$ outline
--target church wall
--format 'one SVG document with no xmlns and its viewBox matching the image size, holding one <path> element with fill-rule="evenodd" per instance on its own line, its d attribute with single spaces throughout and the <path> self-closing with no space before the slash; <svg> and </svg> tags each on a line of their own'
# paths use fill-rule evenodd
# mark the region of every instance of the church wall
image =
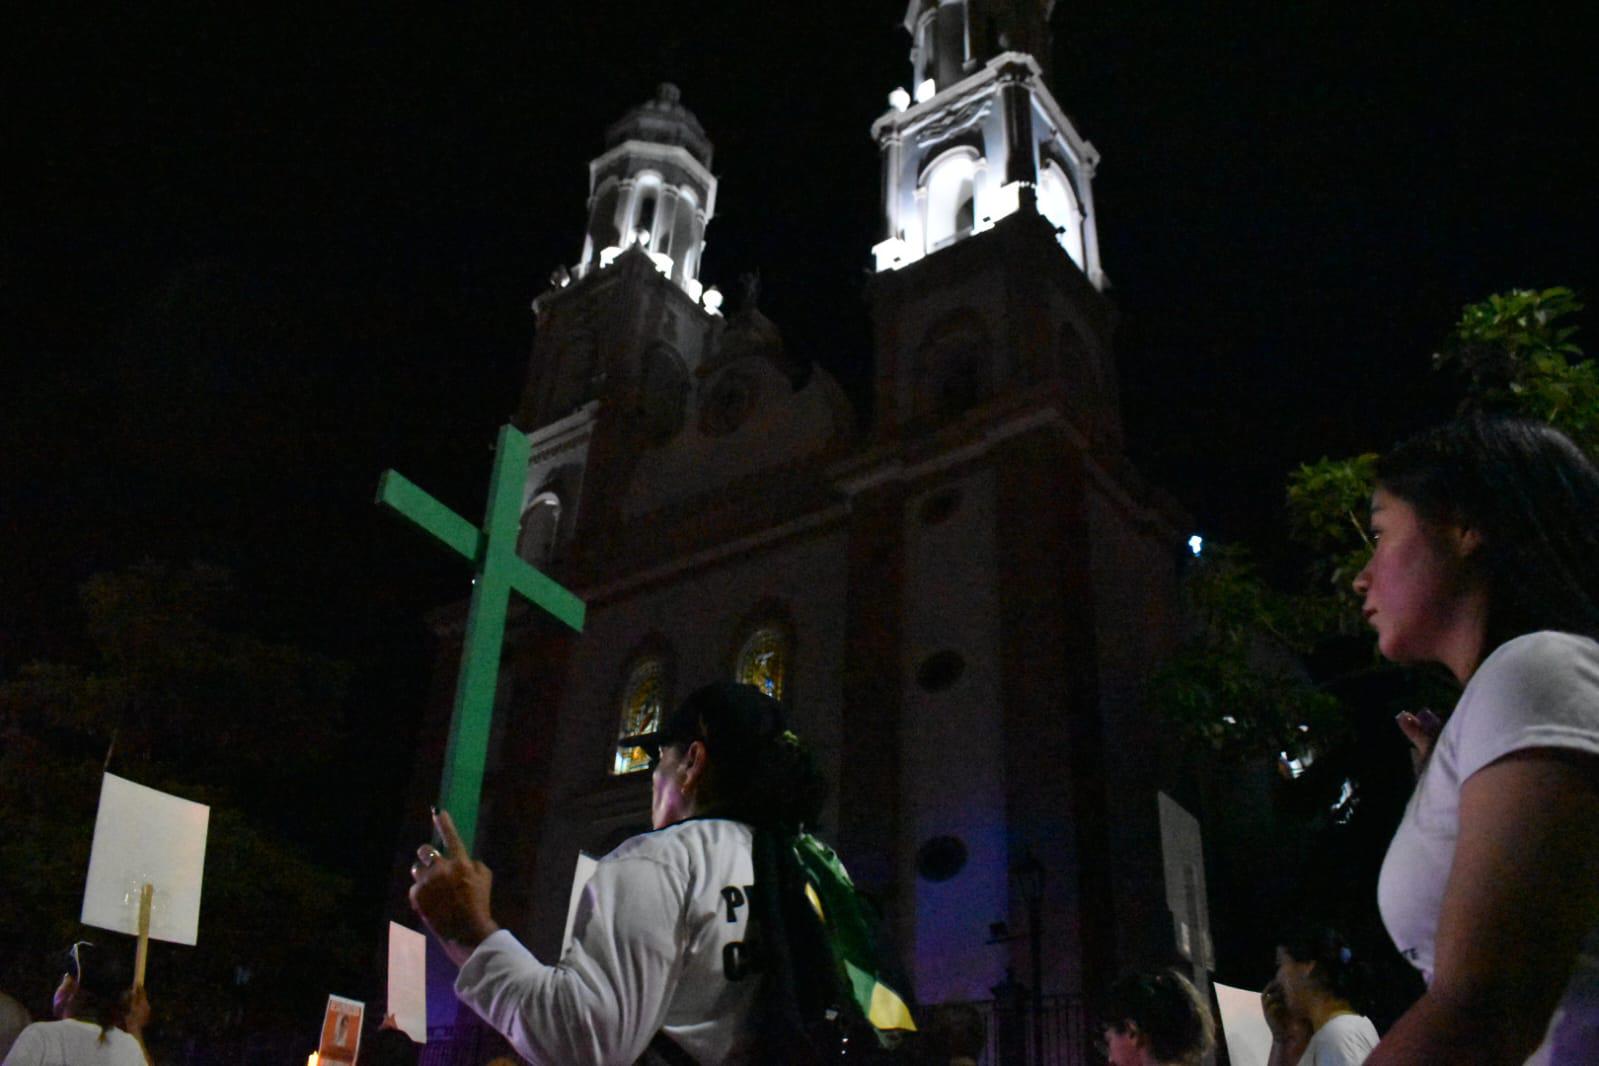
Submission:
<svg viewBox="0 0 1599 1066">
<path fill-rule="evenodd" d="M 1099 639 L 1097 606 L 1090 577 L 1092 554 L 1085 511 L 1084 463 L 1065 427 L 1057 423 L 1008 441 L 993 457 L 999 474 L 1001 619 L 1003 627 L 1007 810 L 1010 825 L 1012 865 L 1033 854 L 1045 870 L 1042 916 L 1044 988 L 1046 992 L 1091 993 L 1110 979 L 1112 966 L 1106 944 L 1111 885 L 1105 865 L 1103 731 L 1098 712 L 1096 644 Z M 1030 983 L 1027 946 L 1018 942 L 1011 955 L 1019 978 Z M 1027 930 L 1028 916 L 1021 900 L 1012 898 L 1011 928 Z"/>
<path fill-rule="evenodd" d="M 902 648 L 902 820 L 899 842 L 900 881 L 910 896 L 903 913 L 901 947 L 912 959 L 915 993 L 925 1002 L 983 999 L 1004 976 L 1005 947 L 987 944 L 989 923 L 1007 918 L 1009 911 L 1004 752 L 1001 708 L 995 530 L 995 474 L 985 465 L 959 476 L 936 478 L 909 499 L 905 514 L 904 634 Z M 966 846 L 966 863 L 954 877 L 937 882 L 917 873 L 917 850 L 940 835 L 955 837 Z"/>
<path fill-rule="evenodd" d="M 902 667 L 901 656 L 904 598 L 900 595 L 905 565 L 903 486 L 893 480 L 851 498 L 849 510 L 849 541 L 846 633 L 844 643 L 838 835 L 837 846 L 859 888 L 882 905 L 900 957 L 910 965 L 899 934 L 901 872 L 897 858 L 896 835 L 900 812 Z"/>
<path fill-rule="evenodd" d="M 1117 954 L 1123 968 L 1169 962 L 1173 944 L 1171 918 L 1164 906 L 1165 891 L 1156 790 L 1164 781 L 1158 725 L 1142 705 L 1144 684 L 1175 642 L 1176 558 L 1181 546 L 1175 531 L 1153 522 L 1100 485 L 1089 495 L 1089 516 L 1096 552 L 1093 577 L 1103 639 L 1099 645 L 1100 692 L 1107 735 L 1117 739 L 1106 746 L 1107 780 L 1118 789 L 1107 798 L 1111 870 L 1115 882 Z"/>
<path fill-rule="evenodd" d="M 655 344 L 667 345 L 690 373 L 698 367 L 723 321 L 700 308 L 681 288 L 662 275 L 643 252 L 634 246 L 610 265 L 566 286 L 550 290 L 536 299 L 537 331 L 516 423 L 527 431 L 568 416 L 574 409 L 606 392 L 623 399 L 628 406 L 637 406 L 645 353 Z"/>
<path fill-rule="evenodd" d="M 792 627 L 791 665 L 785 697 L 791 701 L 795 727 L 816 750 L 830 781 L 839 781 L 841 663 L 844 656 L 846 534 L 836 528 L 682 572 L 638 592 L 625 592 L 592 601 L 584 635 L 575 642 L 551 774 L 551 801 L 538 848 L 538 898 L 543 908 L 533 916 L 531 934 L 537 950 L 552 951 L 559 939 L 577 850 L 613 847 L 627 830 L 648 828 L 649 774 L 609 777 L 625 674 L 637 651 L 651 641 L 670 648 L 673 683 L 666 701 L 673 704 L 700 685 L 729 677 L 736 647 L 746 634 L 739 627 L 762 605 L 780 604 Z M 824 815 L 824 828 L 838 824 L 837 794 Z"/>
<path fill-rule="evenodd" d="M 703 381 L 691 397 L 682 430 L 672 440 L 643 452 L 638 458 L 620 513 L 628 520 L 664 506 L 677 504 L 763 472 L 791 466 L 800 458 L 819 455 L 842 436 L 835 408 L 828 396 L 829 380 L 819 372 L 798 392 L 768 359 L 748 358 Z M 718 421 L 724 405 L 736 405 L 743 410 L 730 424 Z"/>
</svg>

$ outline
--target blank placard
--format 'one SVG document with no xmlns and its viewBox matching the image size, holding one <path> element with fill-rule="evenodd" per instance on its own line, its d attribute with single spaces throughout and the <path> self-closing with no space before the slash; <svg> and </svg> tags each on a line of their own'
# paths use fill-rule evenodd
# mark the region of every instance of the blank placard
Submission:
<svg viewBox="0 0 1599 1066">
<path fill-rule="evenodd" d="M 396 1025 L 417 1043 L 426 1043 L 427 1033 L 426 988 L 426 936 L 391 921 L 389 928 L 389 955 L 386 1012 L 394 1017 Z"/>
<path fill-rule="evenodd" d="M 1270 1056 L 1273 1040 L 1265 1018 L 1260 993 L 1213 982 L 1229 1057 L 1233 1066 L 1265 1066 Z"/>
<path fill-rule="evenodd" d="M 153 939 L 188 945 L 196 944 L 209 816 L 209 807 L 105 773 L 89 863 L 81 919 L 84 924 L 137 936 L 141 887 L 147 883 L 154 885 L 149 935 Z"/>
</svg>

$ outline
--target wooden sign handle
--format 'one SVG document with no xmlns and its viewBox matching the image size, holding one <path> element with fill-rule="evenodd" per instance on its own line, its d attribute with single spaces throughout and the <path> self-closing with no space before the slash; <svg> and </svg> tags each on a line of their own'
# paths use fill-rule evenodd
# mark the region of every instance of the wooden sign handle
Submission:
<svg viewBox="0 0 1599 1066">
<path fill-rule="evenodd" d="M 147 883 L 142 886 L 140 897 L 140 906 L 134 978 L 134 988 L 141 988 L 145 983 L 153 891 L 153 884 Z"/>
</svg>

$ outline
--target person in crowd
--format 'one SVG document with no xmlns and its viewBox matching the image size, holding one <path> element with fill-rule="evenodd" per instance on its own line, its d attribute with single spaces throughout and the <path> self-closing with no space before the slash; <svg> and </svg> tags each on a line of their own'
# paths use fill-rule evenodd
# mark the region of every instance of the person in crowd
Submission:
<svg viewBox="0 0 1599 1066">
<path fill-rule="evenodd" d="M 21 1032 L 5 1056 L 2 1066 L 147 1066 L 149 1059 L 141 1036 L 151 1014 L 145 990 L 132 988 L 131 971 L 117 950 L 99 949 L 81 940 L 65 952 L 65 971 L 53 998 L 59 1020 L 35 1022 Z"/>
<path fill-rule="evenodd" d="M 987 1044 L 987 1029 L 983 1017 L 976 1007 L 968 1003 L 953 1003 L 934 1007 L 922 1030 L 923 1044 L 920 1060 L 931 1066 L 976 1066 Z"/>
<path fill-rule="evenodd" d="M 1599 1062 L 1599 641 L 1599 468 L 1566 437 L 1545 425 L 1475 415 L 1418 435 L 1380 459 L 1370 521 L 1375 553 L 1353 582 L 1384 657 L 1402 663 L 1443 665 L 1464 689 L 1437 737 L 1401 721 L 1412 741 L 1428 748 L 1416 787 L 1383 864 L 1377 893 L 1384 922 L 1397 947 L 1421 972 L 1428 989 L 1387 1033 L 1368 1061 L 1372 1064 Z"/>
<path fill-rule="evenodd" d="M 31 1014 L 18 1000 L 0 991 L 0 1061 L 2 1061 L 16 1038 L 32 1021 Z"/>
<path fill-rule="evenodd" d="M 382 1026 L 363 1040 L 359 1052 L 359 1066 L 416 1066 L 419 1061 L 419 1049 L 408 1034 L 390 1024 L 393 1016 L 386 1016 Z"/>
<path fill-rule="evenodd" d="M 1176 970 L 1128 975 L 1115 983 L 1108 993 L 1104 1009 L 1103 1046 L 1110 1066 L 1196 1066 L 1213 1049 L 1215 1028 L 1211 1013 L 1193 985 Z"/>
<path fill-rule="evenodd" d="M 1343 937 L 1331 929 L 1313 928 L 1293 932 L 1281 939 L 1277 949 L 1278 969 L 1273 983 L 1282 991 L 1282 1008 L 1289 1017 L 1306 1019 L 1310 1035 L 1297 1061 L 1298 1066 L 1360 1066 L 1378 1043 L 1378 1034 L 1372 1022 L 1361 1011 L 1365 997 L 1361 976 L 1363 969 Z"/>
<path fill-rule="evenodd" d="M 813 1027 L 836 998 L 837 963 L 808 888 L 800 841 L 819 816 L 827 789 L 812 754 L 787 727 L 784 707 L 752 686 L 727 683 L 699 688 L 666 718 L 659 733 L 624 739 L 623 746 L 645 748 L 653 763 L 651 814 L 654 831 L 628 840 L 600 862 L 579 903 L 572 945 L 556 965 L 540 961 L 490 917 L 491 872 L 466 855 L 445 811 L 435 817 L 447 851 L 423 845 L 413 871 L 412 904 L 460 967 L 456 993 L 533 1063 L 631 1063 L 647 1052 L 656 1062 L 773 1063 L 813 1062 L 821 1052 Z"/>
<path fill-rule="evenodd" d="M 1261 993 L 1262 1009 L 1273 1040 L 1266 1066 L 1297 1066 L 1310 1040 L 1312 1028 L 1309 1018 L 1289 1010 L 1281 984 L 1274 978 Z"/>
</svg>

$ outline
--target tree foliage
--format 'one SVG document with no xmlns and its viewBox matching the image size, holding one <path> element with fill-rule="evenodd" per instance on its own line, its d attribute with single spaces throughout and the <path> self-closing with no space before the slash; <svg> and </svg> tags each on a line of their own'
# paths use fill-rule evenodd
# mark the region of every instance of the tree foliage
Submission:
<svg viewBox="0 0 1599 1066">
<path fill-rule="evenodd" d="M 1435 368 L 1460 373 L 1466 387 L 1461 409 L 1503 412 L 1543 421 L 1560 429 L 1592 455 L 1599 450 L 1599 372 L 1572 339 L 1579 329 L 1567 320 L 1584 307 L 1570 289 L 1557 287 L 1540 290 L 1513 290 L 1467 306 L 1441 351 L 1433 356 Z"/>
<path fill-rule="evenodd" d="M 1186 736 L 1225 758 L 1242 759 L 1328 745 L 1339 737 L 1337 700 L 1313 684 L 1287 653 L 1306 655 L 1336 638 L 1369 637 L 1351 582 L 1370 557 L 1371 544 L 1364 529 L 1379 456 L 1370 453 L 1303 464 L 1288 474 L 1286 504 L 1290 536 L 1310 557 L 1304 587 L 1293 594 L 1275 589 L 1259 577 L 1243 549 L 1209 550 L 1207 560 L 1188 577 L 1187 589 L 1197 628 L 1196 635 L 1164 670 L 1151 690 L 1151 705 Z M 1557 287 L 1540 290 L 1512 290 L 1466 306 L 1432 363 L 1437 370 L 1457 374 L 1464 388 L 1460 410 L 1502 413 L 1545 421 L 1563 430 L 1591 455 L 1599 456 L 1599 370 L 1573 341 L 1578 328 L 1569 321 L 1583 307 L 1571 290 Z"/>
<path fill-rule="evenodd" d="M 1263 750 L 1298 753 L 1309 741 L 1330 742 L 1342 729 L 1336 701 L 1307 682 L 1291 653 L 1303 649 L 1296 601 L 1273 590 L 1260 576 L 1242 548 L 1220 547 L 1211 550 L 1185 584 L 1190 611 L 1199 623 L 1196 637 L 1155 677 L 1152 698 L 1187 745 L 1201 747 L 1224 759 L 1244 758 Z"/>
<path fill-rule="evenodd" d="M 148 564 L 86 581 L 80 597 L 93 654 L 84 662 L 30 664 L 0 682 L 0 805 L 9 815 L 7 832 L 0 836 L 0 892 L 6 900 L 9 950 L 0 961 L 3 986 L 35 1005 L 54 983 L 57 952 L 80 933 L 78 919 L 103 770 L 212 806 L 198 947 L 152 947 L 151 988 L 157 1006 L 156 1039 L 223 1033 L 240 1027 L 248 1008 L 253 1026 L 272 1023 L 272 1008 L 327 991 L 328 984 L 359 971 L 365 949 L 344 917 L 350 882 L 306 855 L 320 840 L 306 813 L 347 802 L 337 788 L 347 667 L 326 657 L 238 632 L 229 573 L 201 564 L 179 569 Z M 120 939 L 95 930 L 100 940 Z"/>
</svg>

